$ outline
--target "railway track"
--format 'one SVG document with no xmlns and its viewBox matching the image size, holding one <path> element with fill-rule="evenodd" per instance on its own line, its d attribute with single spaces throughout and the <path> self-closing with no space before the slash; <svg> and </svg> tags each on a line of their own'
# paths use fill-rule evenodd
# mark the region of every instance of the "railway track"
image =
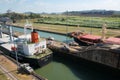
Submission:
<svg viewBox="0 0 120 80">
<path fill-rule="evenodd" d="M 10 80 L 19 80 L 17 78 L 8 71 L 1 65 L 0 64 L 0 68 L 3 73 L 5 73 L 5 74 L 9 79 Z M 3 49 L 1 51 L 0 49 L 0 54 L 1 54 L 10 60 L 17 65 L 18 65 L 22 64 L 18 62 L 14 59 L 10 57 L 3 53 L 7 53 L 9 52 Z M 44 78 L 34 72 L 31 74 L 33 76 L 35 80 L 48 80 Z M 1 46 L 0 48 L 2 48 Z"/>
<path fill-rule="evenodd" d="M 15 76 L 6 69 L 1 65 L 0 66 L 0 70 L 6 75 L 9 80 L 19 80 L 15 77 L 17 76 Z"/>
</svg>

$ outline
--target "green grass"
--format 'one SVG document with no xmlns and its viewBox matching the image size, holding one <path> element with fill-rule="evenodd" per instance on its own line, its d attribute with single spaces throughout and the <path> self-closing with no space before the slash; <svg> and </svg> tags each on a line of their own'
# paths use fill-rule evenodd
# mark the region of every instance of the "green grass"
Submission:
<svg viewBox="0 0 120 80">
<path fill-rule="evenodd" d="M 90 17 L 76 16 L 64 16 L 60 15 L 62 16 L 45 16 L 42 18 L 37 19 L 35 22 L 38 23 L 51 24 L 58 25 L 62 25 L 77 26 L 78 25 L 86 27 L 92 27 L 90 26 L 95 27 L 101 27 L 102 25 L 102 24 L 106 23 L 107 24 L 109 28 L 120 28 L 120 19 L 115 17 Z"/>
<path fill-rule="evenodd" d="M 38 21 L 38 17 L 37 19 L 30 19 L 29 21 L 33 22 L 32 23 L 34 28 L 37 29 L 49 31 L 61 33 L 66 33 L 66 28 L 68 28 L 67 32 L 79 31 L 83 31 L 87 33 L 91 33 L 92 31 L 92 34 L 99 35 L 101 35 L 101 26 L 102 26 L 104 22 L 108 22 L 106 23 L 108 26 L 107 28 L 118 28 L 116 29 L 107 29 L 107 34 L 105 35 L 110 36 L 118 36 L 120 33 L 120 28 L 116 25 L 120 25 L 120 18 L 106 17 L 87 17 L 71 16 L 66 16 L 68 17 L 59 15 L 56 16 L 54 15 L 47 16 L 49 15 L 44 15 L 45 18 L 43 18 L 45 22 L 35 23 L 36 22 Z M 25 20 L 20 20 L 22 21 L 18 21 L 15 25 L 24 26 L 25 22 Z M 62 20 L 60 19 L 65 19 L 65 21 L 60 22 Z M 53 24 L 57 22 L 60 24 Z M 70 23 L 70 24 L 74 24 L 72 25 L 66 25 Z M 84 22 L 82 23 L 80 25 L 80 22 Z M 112 24 L 112 23 L 118 23 L 116 24 Z M 98 24 L 99 21 L 99 26 L 97 26 Z M 67 23 L 66 21 L 67 19 L 68 21 Z M 44 23 L 46 22 L 50 22 L 48 23 Z M 109 26 L 109 25 L 111 24 L 113 25 Z M 107 23 L 111 23 L 110 24 L 109 24 Z M 79 24 L 79 28 L 78 26 Z"/>
</svg>

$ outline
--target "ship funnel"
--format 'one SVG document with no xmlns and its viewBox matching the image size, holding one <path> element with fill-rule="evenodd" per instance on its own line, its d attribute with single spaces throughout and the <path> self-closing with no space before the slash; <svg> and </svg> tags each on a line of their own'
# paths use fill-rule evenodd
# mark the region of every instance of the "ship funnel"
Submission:
<svg viewBox="0 0 120 80">
<path fill-rule="evenodd" d="M 32 43 L 36 43 L 39 42 L 38 34 L 34 28 L 32 33 L 31 31 L 31 37 Z"/>
</svg>

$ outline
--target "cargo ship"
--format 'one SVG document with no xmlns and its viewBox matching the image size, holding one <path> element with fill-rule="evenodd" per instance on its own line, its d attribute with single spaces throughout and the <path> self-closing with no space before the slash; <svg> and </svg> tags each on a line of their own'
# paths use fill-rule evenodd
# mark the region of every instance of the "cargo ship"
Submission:
<svg viewBox="0 0 120 80">
<path fill-rule="evenodd" d="M 74 41 L 78 43 L 79 45 L 88 46 L 96 44 L 116 44 L 120 45 L 120 38 L 115 37 L 111 37 L 105 38 L 106 29 L 104 25 L 102 28 L 102 36 L 95 35 L 91 34 L 83 33 L 84 32 L 79 32 L 75 31 L 77 32 L 72 32 L 68 34 L 69 36 L 74 38 Z"/>
<path fill-rule="evenodd" d="M 2 37 L 0 39 L 1 44 L 0 46 L 0 50 L 1 50 L 5 53 L 11 57 L 16 59 L 17 60 L 21 62 L 28 63 L 31 65 L 29 66 L 37 67 L 41 67 L 51 62 L 52 60 L 53 55 L 51 50 L 47 48 L 46 41 L 46 39 L 40 38 L 38 34 L 35 29 L 30 33 L 32 34 L 25 34 L 15 39 L 13 38 L 15 37 L 11 36 L 12 32 L 11 30 L 10 33 L 10 37 L 12 38 L 10 38 L 7 36 L 8 39 L 7 40 L 9 40 L 8 42 L 6 42 L 8 41 L 4 42 L 6 38 Z M 26 31 L 27 28 L 23 28 L 26 29 L 23 31 Z M 9 39 L 11 39 L 10 41 Z"/>
<path fill-rule="evenodd" d="M 89 34 L 85 34 L 80 32 L 73 32 L 69 33 L 69 36 L 73 37 L 75 42 L 76 42 L 80 45 L 86 46 L 93 45 L 96 43 L 100 43 L 101 42 L 101 38 L 102 37 Z"/>
<path fill-rule="evenodd" d="M 72 32 L 68 34 L 75 39 L 73 40 L 79 44 L 79 45 L 88 46 L 96 44 L 103 44 L 101 43 L 106 44 L 116 44 L 120 45 L 120 38 L 114 37 L 110 37 L 103 40 L 102 38 L 101 40 L 101 36 L 94 35 L 88 34 L 86 34 L 79 32 L 81 34 L 78 34 L 78 32 Z"/>
</svg>

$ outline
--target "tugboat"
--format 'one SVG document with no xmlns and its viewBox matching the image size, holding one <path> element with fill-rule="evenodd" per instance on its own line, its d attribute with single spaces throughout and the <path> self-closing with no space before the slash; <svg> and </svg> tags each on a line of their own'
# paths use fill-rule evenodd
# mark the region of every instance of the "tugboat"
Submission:
<svg viewBox="0 0 120 80">
<path fill-rule="evenodd" d="M 47 48 L 46 41 L 46 39 L 40 38 L 38 34 L 35 29 L 31 32 L 31 36 L 29 33 L 29 36 L 31 37 L 27 38 L 28 35 L 27 34 L 21 35 L 25 37 L 23 38 L 19 37 L 17 40 L 12 42 L 12 43 L 8 41 L 8 43 L 1 44 L 0 46 L 0 50 L 1 50 L 5 53 L 11 57 L 16 59 L 17 60 L 18 58 L 18 61 L 21 61 L 25 63 L 29 63 L 31 65 L 29 66 L 37 67 L 41 67 L 47 64 L 52 61 L 52 59 L 53 55 L 51 50 Z M 23 28 L 25 29 L 27 28 Z M 27 30 L 23 30 L 25 31 Z M 12 35 L 11 37 L 13 37 Z"/>
</svg>

